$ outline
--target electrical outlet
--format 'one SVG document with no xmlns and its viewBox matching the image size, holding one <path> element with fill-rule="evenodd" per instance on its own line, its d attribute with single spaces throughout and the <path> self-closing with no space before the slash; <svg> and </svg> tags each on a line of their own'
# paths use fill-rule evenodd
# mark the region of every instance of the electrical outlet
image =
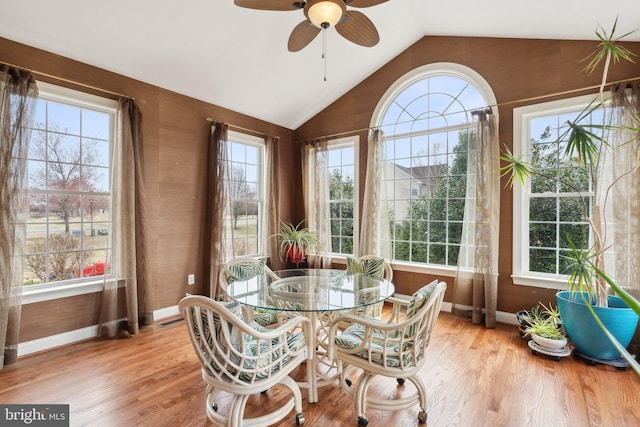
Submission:
<svg viewBox="0 0 640 427">
<path fill-rule="evenodd" d="M 195 282 L 195 274 L 189 274 L 188 277 L 188 285 L 193 285 Z"/>
</svg>

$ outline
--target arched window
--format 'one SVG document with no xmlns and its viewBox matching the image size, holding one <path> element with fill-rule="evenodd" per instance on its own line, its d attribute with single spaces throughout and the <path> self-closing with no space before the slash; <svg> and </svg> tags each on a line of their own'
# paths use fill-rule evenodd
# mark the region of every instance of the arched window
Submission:
<svg viewBox="0 0 640 427">
<path fill-rule="evenodd" d="M 387 216 L 392 219 L 390 238 L 392 260 L 396 262 L 422 263 L 437 266 L 456 266 L 460 249 L 466 194 L 468 136 L 475 128 L 474 114 L 495 103 L 494 94 L 482 77 L 469 68 L 457 64 L 441 63 L 427 65 L 412 71 L 401 78 L 388 90 L 379 103 L 373 116 L 371 126 L 383 130 L 385 161 L 383 172 L 383 199 Z"/>
</svg>

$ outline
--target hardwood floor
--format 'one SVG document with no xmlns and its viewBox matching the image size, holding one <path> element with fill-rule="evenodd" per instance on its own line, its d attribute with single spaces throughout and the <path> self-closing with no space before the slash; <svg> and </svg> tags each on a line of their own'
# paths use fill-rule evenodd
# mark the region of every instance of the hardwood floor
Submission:
<svg viewBox="0 0 640 427">
<path fill-rule="evenodd" d="M 443 312 L 428 350 L 429 359 L 421 372 L 428 389 L 428 426 L 531 426 L 535 427 L 640 426 L 640 378 L 631 370 L 621 371 L 606 365 L 593 366 L 572 357 L 557 362 L 543 356 L 533 356 L 515 326 L 500 324 L 490 331 Z M 201 378 L 199 365 L 188 338 L 184 322 L 180 321 L 163 327 L 156 325 L 143 329 L 138 336 L 112 340 L 95 339 L 25 357 L 0 372 L 0 403 L 69 404 L 71 426 L 210 426 L 204 408 L 205 386 Z M 305 425 L 328 427 L 358 424 L 353 402 L 344 395 L 337 381 L 319 390 L 319 403 L 309 404 L 303 390 Z M 417 404 L 415 409 L 394 412 L 368 411 L 370 426 L 417 426 Z M 281 388 L 275 388 L 249 399 L 247 411 L 257 412 L 289 396 Z M 376 380 L 372 392 L 392 395 L 413 392 L 411 384 L 397 388 L 395 380 Z M 294 413 L 278 425 L 295 426 Z"/>
</svg>

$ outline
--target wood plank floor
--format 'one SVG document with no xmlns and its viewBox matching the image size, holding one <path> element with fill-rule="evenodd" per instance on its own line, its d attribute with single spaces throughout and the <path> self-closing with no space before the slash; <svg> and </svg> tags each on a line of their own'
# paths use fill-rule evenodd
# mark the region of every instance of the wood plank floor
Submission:
<svg viewBox="0 0 640 427">
<path fill-rule="evenodd" d="M 545 357 L 532 355 L 514 326 L 501 324 L 489 331 L 446 313 L 442 313 L 434 336 L 428 349 L 428 360 L 421 374 L 428 388 L 428 426 L 506 426 L 573 427 L 594 426 L 640 427 L 640 378 L 630 370 L 622 371 L 603 365 L 593 366 L 572 357 L 557 362 Z M 71 426 L 210 426 L 204 408 L 205 386 L 201 378 L 199 365 L 188 338 L 184 321 L 162 327 L 157 324 L 144 329 L 138 336 L 113 340 L 95 339 L 24 357 L 0 372 L 0 403 L 69 404 Z M 358 424 L 354 407 L 337 382 L 320 390 L 318 404 L 307 403 L 305 390 L 303 409 L 307 426 L 333 427 Z M 394 412 L 368 411 L 370 426 L 417 426 L 417 405 L 414 409 Z M 249 399 L 248 409 L 253 415 L 289 396 L 277 387 Z M 372 392 L 393 395 L 414 392 L 410 383 L 398 388 L 394 380 L 377 380 Z M 294 413 L 278 425 L 294 426 Z"/>
</svg>

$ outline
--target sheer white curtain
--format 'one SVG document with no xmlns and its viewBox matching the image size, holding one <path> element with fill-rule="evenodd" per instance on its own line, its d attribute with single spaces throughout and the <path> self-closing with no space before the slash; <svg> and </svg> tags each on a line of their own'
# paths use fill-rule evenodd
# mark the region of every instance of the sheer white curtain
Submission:
<svg viewBox="0 0 640 427">
<path fill-rule="evenodd" d="M 602 228 L 604 241 L 603 246 L 613 248 L 607 254 L 605 261 L 606 270 L 612 273 L 617 283 L 634 297 L 640 299 L 640 225 L 640 173 L 638 156 L 640 152 L 640 132 L 637 131 L 640 114 L 640 96 L 639 81 L 620 84 L 611 89 L 611 123 L 613 130 L 608 136 L 609 147 L 601 158 L 599 186 L 603 191 L 596 195 L 601 210 L 607 219 Z M 640 335 L 638 332 L 631 343 L 636 351 L 640 350 Z"/>
<path fill-rule="evenodd" d="M 315 231 L 321 243 L 320 253 L 307 255 L 309 267 L 316 268 L 330 268 L 332 259 L 328 253 L 331 251 L 331 240 L 329 194 L 329 182 L 327 173 L 328 159 L 327 139 L 320 140 L 306 143 L 303 149 L 302 161 L 303 177 L 303 188 L 307 225 L 311 231 Z"/>
<path fill-rule="evenodd" d="M 360 229 L 360 239 L 359 246 L 355 252 L 355 256 L 370 255 L 375 255 L 391 261 L 390 226 L 390 217 L 386 202 L 387 198 L 386 163 L 383 132 L 378 129 L 374 129 L 369 134 L 365 188 L 363 204 L 362 223 Z"/>
<path fill-rule="evenodd" d="M 30 72 L 1 65 L 0 70 L 0 370 L 7 364 L 15 363 L 17 359 L 21 311 L 21 301 L 23 278 L 23 258 L 26 242 L 27 203 L 26 198 L 26 162 L 38 91 L 35 81 Z"/>
<path fill-rule="evenodd" d="M 467 167 L 467 187 L 461 246 L 458 261 L 458 268 L 454 286 L 452 312 L 466 314 L 470 305 L 472 322 L 476 324 L 482 324 L 484 311 L 484 323 L 486 327 L 494 328 L 496 324 L 496 316 L 498 273 L 498 247 L 500 194 L 499 181 L 499 146 L 496 120 L 489 109 L 474 112 L 477 122 L 476 130 L 469 132 Z"/>
<path fill-rule="evenodd" d="M 146 219 L 143 148 L 142 129 L 142 113 L 134 101 L 130 99 L 120 99 L 118 106 L 116 135 L 111 160 L 111 211 L 113 226 L 112 234 L 117 245 L 112 254 L 112 262 L 114 276 L 125 280 L 126 328 L 130 334 L 137 334 L 140 327 L 153 323 L 153 317 L 148 270 Z M 118 282 L 105 280 L 101 298 L 99 320 L 101 336 L 114 337 L 118 331 Z"/>
<path fill-rule="evenodd" d="M 224 220 L 231 217 L 230 213 L 229 192 L 226 184 L 228 171 L 228 155 L 227 151 L 228 125 L 223 123 L 213 123 L 211 127 L 211 136 L 209 142 L 207 176 L 207 209 L 205 231 L 207 237 L 205 241 L 204 260 L 205 267 L 209 269 L 209 297 L 216 299 L 224 299 L 225 295 L 221 295 L 218 283 L 220 269 L 227 260 L 227 241 L 233 237 L 228 234 L 230 221 Z"/>
<path fill-rule="evenodd" d="M 270 238 L 279 232 L 280 224 L 279 193 L 280 186 L 279 177 L 280 164 L 279 157 L 279 139 L 276 137 L 265 137 L 267 181 L 266 179 L 266 197 L 265 208 L 262 217 L 263 243 L 263 247 L 266 251 L 265 255 L 269 258 L 272 269 L 276 270 L 283 269 L 284 265 L 280 257 L 278 239 Z"/>
</svg>

